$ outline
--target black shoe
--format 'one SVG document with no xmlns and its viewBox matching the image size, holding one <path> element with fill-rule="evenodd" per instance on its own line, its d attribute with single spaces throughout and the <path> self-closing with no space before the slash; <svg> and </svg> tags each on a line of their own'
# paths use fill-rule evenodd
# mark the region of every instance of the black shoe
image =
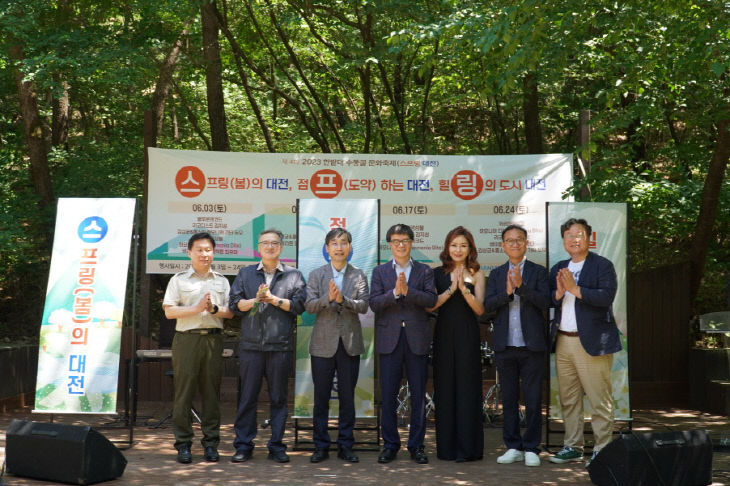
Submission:
<svg viewBox="0 0 730 486">
<path fill-rule="evenodd" d="M 178 448 L 177 459 L 178 462 L 184 464 L 188 464 L 192 462 L 192 457 L 189 444 L 183 444 Z"/>
<path fill-rule="evenodd" d="M 386 448 L 384 448 L 378 458 L 378 463 L 384 464 L 392 461 L 396 458 L 397 454 L 397 450 Z"/>
<path fill-rule="evenodd" d="M 216 448 L 212 446 L 206 446 L 205 448 L 204 457 L 206 461 L 211 462 L 218 462 L 220 457 L 218 452 Z"/>
<path fill-rule="evenodd" d="M 270 451 L 268 455 L 268 459 L 272 460 L 278 463 L 286 463 L 290 461 L 289 456 L 282 450 L 278 450 L 274 451 Z"/>
<path fill-rule="evenodd" d="M 317 448 L 314 452 L 310 458 L 310 462 L 313 463 L 318 463 L 323 461 L 329 458 L 329 453 L 328 449 L 324 448 Z"/>
<path fill-rule="evenodd" d="M 412 460 L 418 464 L 428 464 L 429 460 L 424 450 L 423 446 L 413 449 L 409 449 L 410 454 Z"/>
<path fill-rule="evenodd" d="M 252 450 L 244 450 L 240 451 L 237 451 L 236 454 L 231 457 L 231 462 L 237 463 L 244 462 L 248 461 L 252 456 Z"/>
<path fill-rule="evenodd" d="M 345 461 L 355 463 L 359 462 L 359 458 L 353 452 L 350 448 L 345 447 L 341 447 L 338 452 L 337 457 Z"/>
</svg>

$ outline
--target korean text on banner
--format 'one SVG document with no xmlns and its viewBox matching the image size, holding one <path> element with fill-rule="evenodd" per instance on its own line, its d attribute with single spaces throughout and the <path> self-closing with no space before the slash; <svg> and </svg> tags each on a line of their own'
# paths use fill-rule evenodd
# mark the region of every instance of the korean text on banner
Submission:
<svg viewBox="0 0 730 486">
<path fill-rule="evenodd" d="M 627 255 L 628 211 L 626 203 L 550 202 L 547 206 L 547 213 L 549 229 L 549 269 L 557 263 L 570 257 L 564 249 L 560 232 L 560 225 L 571 218 L 584 219 L 592 226 L 592 233 L 589 237 L 589 251 L 595 252 L 611 261 L 617 274 L 618 288 L 613 303 L 613 313 L 620 332 L 622 350 L 614 354 L 611 375 L 614 404 L 614 417 L 618 420 L 629 420 L 631 416 L 631 409 L 629 401 L 627 312 Z M 555 354 L 550 355 L 550 419 L 561 419 L 558 385 L 555 367 Z M 584 397 L 584 409 L 586 417 L 590 417 L 590 403 Z"/>
<path fill-rule="evenodd" d="M 502 264 L 501 229 L 512 223 L 523 225 L 530 234 L 529 259 L 545 264 L 545 202 L 560 201 L 572 182 L 572 154 L 554 154 L 499 156 L 450 156 L 422 155 L 241 153 L 191 151 L 150 148 L 147 235 L 147 273 L 173 274 L 187 268 L 186 243 L 192 233 L 208 231 L 216 238 L 216 258 L 212 269 L 227 275 L 235 275 L 239 268 L 258 261 L 257 236 L 264 228 L 275 227 L 284 232 L 281 260 L 288 263 L 296 262 L 296 200 L 310 198 L 338 201 L 342 199 L 380 199 L 380 248 L 389 249 L 382 238 L 386 229 L 396 223 L 406 223 L 415 231 L 412 258 L 438 266 L 444 236 L 458 223 L 468 227 L 474 235 L 480 262 L 485 273 Z"/>
<path fill-rule="evenodd" d="M 58 204 L 53 250 L 39 344 L 39 357 L 34 412 L 47 413 L 116 413 L 117 385 L 122 324 L 135 203 L 135 199 L 92 199 L 60 198 Z"/>
<path fill-rule="evenodd" d="M 313 270 L 329 262 L 329 257 L 325 249 L 325 236 L 332 228 L 339 227 L 347 229 L 352 234 L 352 250 L 348 262 L 363 271 L 369 276 L 377 264 L 378 254 L 378 234 L 374 229 L 378 227 L 378 201 L 374 199 L 336 200 L 303 199 L 299 201 L 299 220 L 298 224 L 299 246 L 298 262 L 300 271 L 306 276 Z M 294 418 L 312 417 L 314 396 L 309 347 L 315 316 L 304 312 L 301 324 L 297 330 Z M 360 357 L 360 365 L 357 385 L 355 391 L 355 412 L 357 417 L 375 417 L 374 388 L 374 316 L 370 309 L 367 313 L 360 316 L 365 347 L 365 351 Z M 330 416 L 337 417 L 339 407 L 334 383 L 330 405 Z"/>
</svg>

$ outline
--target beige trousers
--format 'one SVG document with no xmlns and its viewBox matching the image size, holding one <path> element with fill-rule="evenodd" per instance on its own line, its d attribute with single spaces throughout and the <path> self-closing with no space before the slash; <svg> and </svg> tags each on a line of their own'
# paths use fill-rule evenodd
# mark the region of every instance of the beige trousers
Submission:
<svg viewBox="0 0 730 486">
<path fill-rule="evenodd" d="M 590 356 L 584 349 L 579 338 L 558 334 L 556 350 L 556 371 L 559 388 L 559 395 L 565 430 L 564 445 L 580 450 L 584 448 L 584 419 L 583 398 L 584 392 L 592 406 L 591 421 L 594 438 L 594 451 L 598 451 L 611 442 L 613 429 L 613 404 L 611 374 L 613 355 Z"/>
</svg>

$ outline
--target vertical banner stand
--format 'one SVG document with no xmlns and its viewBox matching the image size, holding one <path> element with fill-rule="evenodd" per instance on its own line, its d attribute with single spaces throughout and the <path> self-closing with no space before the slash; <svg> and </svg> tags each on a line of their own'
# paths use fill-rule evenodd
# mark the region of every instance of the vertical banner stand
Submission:
<svg viewBox="0 0 730 486">
<path fill-rule="evenodd" d="M 551 354 L 549 351 L 546 358 L 547 380 L 547 392 L 545 395 L 546 405 L 545 431 L 546 429 L 545 448 L 548 452 L 553 453 L 551 448 L 556 447 L 562 447 L 563 443 L 551 443 L 551 434 L 555 434 L 564 435 L 564 429 L 551 429 L 551 422 L 555 421 L 551 417 L 551 375 L 550 371 L 551 359 Z M 550 253 L 550 231 L 551 225 L 549 207 L 557 203 L 546 202 L 545 218 L 547 269 L 549 273 L 551 268 Z M 628 417 L 615 417 L 615 410 L 614 413 L 614 422 L 626 422 L 628 427 L 620 427 L 618 430 L 614 427 L 613 435 L 621 434 L 627 428 L 630 434 L 633 429 L 633 418 L 631 415 L 631 409 L 629 408 L 628 413 Z M 627 250 L 626 261 L 622 262 L 628 270 L 628 206 L 627 209 L 627 218 L 625 230 L 627 234 L 626 248 Z M 628 365 L 629 348 L 630 344 L 627 338 L 626 343 L 627 369 L 628 376 L 630 379 L 630 369 Z M 592 428 L 584 427 L 584 435 L 593 435 Z M 578 207 L 582 206 L 585 208 L 590 208 L 590 203 L 573 203 Z M 619 281 L 619 285 L 628 286 L 628 275 L 624 282 Z M 580 218 L 585 216 L 578 211 L 574 216 Z M 552 308 L 551 310 L 549 322 L 553 321 Z M 553 225 L 562 223 L 562 220 L 557 222 L 552 222 Z M 591 218 L 586 216 L 589 223 Z M 592 446 L 585 447 L 592 450 Z M 630 396 L 630 386 L 629 388 L 629 398 Z"/>
<path fill-rule="evenodd" d="M 355 440 L 355 445 L 354 449 L 360 451 L 380 451 L 380 440 L 381 400 L 375 399 L 378 394 L 374 389 L 374 401 L 375 415 L 376 424 L 372 425 L 357 425 L 357 417 L 353 430 L 374 432 L 375 436 L 374 440 Z M 313 432 L 313 425 L 304 425 L 300 423 L 300 417 L 294 417 L 294 451 L 310 451 L 314 450 L 314 441 L 300 439 L 300 431 L 304 431 Z M 296 240 L 297 267 L 301 269 L 299 255 L 299 235 L 300 215 L 299 208 L 300 200 L 297 198 L 296 225 L 298 236 Z M 380 260 L 380 227 L 379 220 L 376 229 L 376 240 L 377 244 L 375 266 Z M 374 378 L 378 378 L 378 360 L 374 358 Z M 377 213 L 380 214 L 380 201 L 378 198 L 377 203 Z M 328 426 L 328 430 L 338 430 L 338 426 Z"/>
<path fill-rule="evenodd" d="M 129 321 L 130 325 L 130 357 L 127 361 L 126 365 L 125 394 L 124 400 L 125 404 L 125 410 L 124 414 L 113 422 L 94 428 L 103 429 L 107 429 L 116 428 L 115 423 L 123 422 L 128 431 L 128 439 L 125 441 L 110 441 L 115 444 L 122 444 L 124 447 L 117 447 L 121 450 L 126 450 L 131 448 L 135 445 L 134 436 L 134 426 L 136 425 L 137 399 L 136 401 L 137 388 L 136 384 L 137 380 L 136 374 L 137 370 L 137 358 L 136 354 L 137 350 L 137 319 L 136 308 L 138 277 L 138 260 L 140 236 L 139 232 L 138 215 L 135 215 L 132 238 L 133 250 L 132 295 L 130 317 Z"/>
<path fill-rule="evenodd" d="M 139 226 L 138 221 L 138 215 L 135 214 L 132 230 L 133 255 L 132 298 L 130 317 L 129 321 L 131 329 L 131 357 L 129 367 L 127 370 L 127 380 L 125 392 L 125 401 L 127 404 L 136 392 L 135 382 L 136 334 L 136 305 L 138 260 L 139 240 L 140 236 L 138 230 Z M 117 424 L 123 422 L 128 431 L 128 436 L 127 440 L 115 441 L 110 441 L 111 443 L 124 445 L 118 449 L 125 450 L 134 446 L 134 415 L 136 415 L 136 410 L 134 410 L 131 418 L 127 407 L 124 415 L 111 422 L 92 427 L 95 429 L 111 429 L 120 428 Z M 51 412 L 49 415 L 49 422 L 53 424 L 56 413 Z M 124 368 L 120 366 L 119 368 L 120 372 Z M 133 207 L 136 208 L 136 199 Z M 73 412 L 68 412 L 68 414 L 73 414 Z"/>
</svg>

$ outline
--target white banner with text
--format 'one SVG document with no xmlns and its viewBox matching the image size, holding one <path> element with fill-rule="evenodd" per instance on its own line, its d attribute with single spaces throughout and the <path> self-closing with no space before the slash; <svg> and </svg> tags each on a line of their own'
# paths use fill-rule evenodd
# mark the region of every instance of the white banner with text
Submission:
<svg viewBox="0 0 730 486">
<path fill-rule="evenodd" d="M 281 261 L 296 265 L 296 199 L 379 199 L 381 203 L 380 232 L 381 255 L 389 255 L 384 236 L 387 228 L 396 223 L 406 223 L 415 230 L 412 258 L 437 266 L 445 235 L 453 226 L 464 225 L 474 234 L 482 267 L 487 272 L 504 262 L 500 236 L 502 228 L 511 223 L 522 224 L 530 233 L 529 259 L 545 265 L 545 202 L 560 201 L 572 181 L 572 154 L 558 154 L 495 156 L 249 153 L 193 151 L 150 148 L 147 231 L 147 273 L 172 274 L 185 269 L 189 263 L 185 250 L 190 233 L 205 231 L 212 233 L 217 240 L 214 270 L 234 276 L 240 267 L 259 261 L 256 244 L 259 231 L 274 226 L 285 234 Z"/>
</svg>

